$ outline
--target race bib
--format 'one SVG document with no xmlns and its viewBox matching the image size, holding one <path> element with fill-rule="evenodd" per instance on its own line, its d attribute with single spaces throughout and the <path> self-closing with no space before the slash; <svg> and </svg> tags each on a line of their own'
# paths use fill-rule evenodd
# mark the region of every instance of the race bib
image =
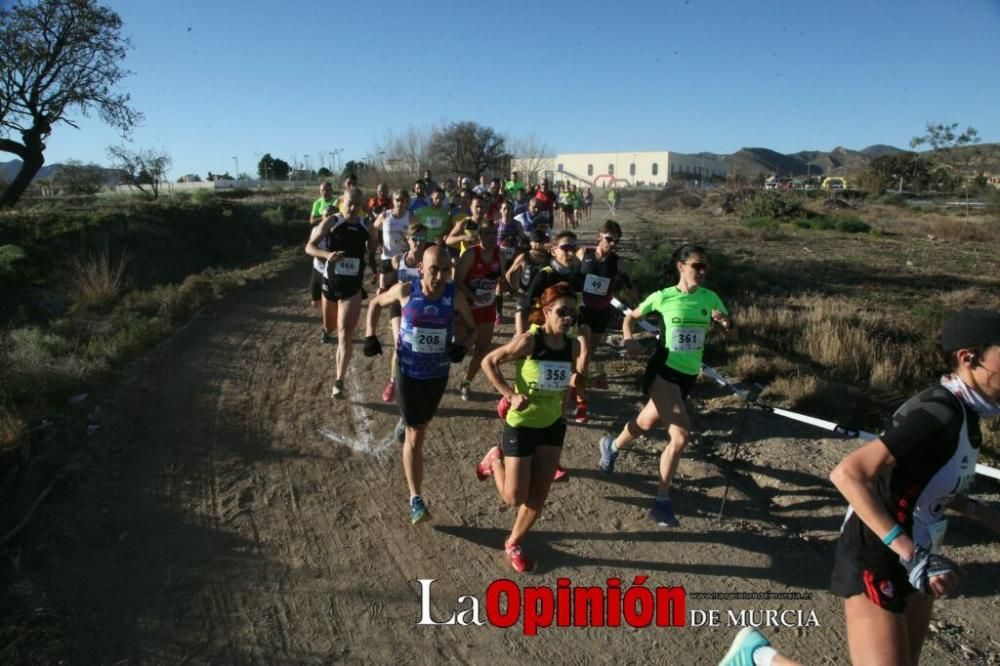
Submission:
<svg viewBox="0 0 1000 666">
<path fill-rule="evenodd" d="M 607 294 L 612 280 L 609 278 L 588 274 L 585 279 L 583 287 L 584 292 L 592 295 L 603 296 Z"/>
<path fill-rule="evenodd" d="M 446 329 L 437 329 L 414 327 L 411 338 L 411 347 L 414 352 L 428 354 L 435 353 L 442 353 L 446 351 L 447 335 Z"/>
<path fill-rule="evenodd" d="M 334 268 L 335 275 L 346 276 L 357 276 L 360 271 L 360 258 L 345 257 L 336 262 Z"/>
<path fill-rule="evenodd" d="M 517 247 L 501 247 L 500 250 L 501 255 L 506 263 L 513 259 L 517 250 Z"/>
<path fill-rule="evenodd" d="M 442 227 L 443 223 L 442 218 L 429 216 L 423 220 L 423 224 L 429 229 L 438 229 Z"/>
<path fill-rule="evenodd" d="M 568 386 L 572 373 L 571 364 L 568 362 L 552 361 L 542 361 L 538 363 L 539 371 L 539 375 L 536 388 L 544 390 L 563 390 Z"/>
<path fill-rule="evenodd" d="M 942 518 L 930 524 L 926 527 L 930 538 L 930 547 L 929 549 L 932 554 L 940 554 L 943 544 L 948 522 L 947 518 Z"/>
<path fill-rule="evenodd" d="M 476 289 L 474 307 L 484 307 L 493 304 L 495 300 L 495 289 Z"/>
<path fill-rule="evenodd" d="M 671 330 L 670 347 L 670 351 L 684 352 L 689 351 L 698 351 L 702 350 L 704 345 L 705 329 L 701 328 L 687 327 L 678 327 Z"/>
</svg>

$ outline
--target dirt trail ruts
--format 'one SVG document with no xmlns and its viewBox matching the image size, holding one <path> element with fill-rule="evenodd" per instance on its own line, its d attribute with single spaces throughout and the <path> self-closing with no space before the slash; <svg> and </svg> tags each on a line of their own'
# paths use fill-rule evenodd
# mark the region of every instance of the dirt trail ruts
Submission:
<svg viewBox="0 0 1000 666">
<path fill-rule="evenodd" d="M 809 663 L 846 663 L 840 601 L 825 592 L 842 505 L 825 474 L 851 445 L 757 414 L 751 416 L 723 522 L 714 520 L 726 480 L 722 462 L 740 419 L 737 403 L 705 383 L 696 391 L 696 443 L 682 463 L 674 497 L 683 528 L 659 530 L 646 519 L 662 435 L 644 441 L 619 459 L 618 473 L 608 481 L 596 471 L 598 437 L 635 412 L 637 363 L 625 363 L 607 346 L 599 354 L 613 380 L 610 390 L 591 393 L 592 423 L 569 428 L 563 457 L 572 479 L 554 485 L 548 507 L 525 548 L 541 561 L 538 573 L 520 577 L 507 567 L 500 549 L 513 517 L 488 484 L 476 482 L 472 466 L 501 432 L 492 393 L 478 376 L 472 402 L 461 402 L 453 386 L 446 395 L 426 445 L 425 492 L 434 520 L 411 528 L 398 445 L 390 439 L 398 411 L 379 400 L 389 362 L 363 358 L 358 344 L 345 400 L 331 400 L 332 349 L 318 341 L 318 315 L 306 305 L 306 261 L 261 288 L 239 293 L 200 317 L 138 364 L 108 400 L 109 422 L 94 443 L 93 461 L 78 483 L 53 497 L 21 539 L 23 575 L 44 591 L 49 611 L 57 617 L 68 663 L 507 663 L 716 663 L 734 634 L 726 610 L 812 610 L 820 627 L 764 629 L 778 647 Z M 501 577 L 553 588 L 561 576 L 578 585 L 602 585 L 616 575 L 627 589 L 636 576 L 649 576 L 648 587 L 681 585 L 689 592 L 753 593 L 798 591 L 812 596 L 805 600 L 687 600 L 688 609 L 721 610 L 719 628 L 542 628 L 536 637 L 522 635 L 522 627 L 416 626 L 421 614 L 418 579 L 433 579 L 433 616 L 448 618 L 463 594 L 485 601 L 486 586 Z M 955 528 L 959 560 L 969 562 L 978 584 L 963 597 L 940 604 L 925 655 L 927 663 L 996 663 L 996 549 L 961 521 Z M 619 216 L 627 232 L 633 217 L 625 210 Z"/>
</svg>

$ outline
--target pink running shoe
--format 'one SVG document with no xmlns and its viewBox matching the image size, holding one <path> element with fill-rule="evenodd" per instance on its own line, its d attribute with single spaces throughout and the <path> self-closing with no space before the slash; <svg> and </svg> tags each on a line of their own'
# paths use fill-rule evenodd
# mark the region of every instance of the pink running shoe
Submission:
<svg viewBox="0 0 1000 666">
<path fill-rule="evenodd" d="M 500 398 L 497 404 L 497 414 L 501 420 L 505 420 L 506 416 L 510 409 L 510 400 L 505 396 Z"/>
<path fill-rule="evenodd" d="M 393 401 L 395 396 L 395 389 L 394 382 L 391 380 L 387 382 L 387 383 L 382 393 L 382 401 L 388 403 Z"/>
<path fill-rule="evenodd" d="M 587 409 L 587 403 L 584 401 L 577 400 L 574 418 L 575 422 L 583 424 L 587 423 L 589 420 Z"/>
<path fill-rule="evenodd" d="M 503 457 L 502 450 L 499 446 L 495 446 L 489 449 L 489 450 L 481 461 L 476 465 L 476 474 L 478 479 L 482 481 L 493 475 L 492 466 L 493 462 Z"/>
<path fill-rule="evenodd" d="M 569 475 L 567 470 L 565 470 L 560 464 L 556 470 L 554 474 L 553 481 L 560 481 L 567 480 Z"/>
<path fill-rule="evenodd" d="M 502 315 L 498 312 L 495 317 L 495 318 L 494 322 L 496 326 L 502 325 L 503 322 Z"/>
<path fill-rule="evenodd" d="M 505 543 L 505 552 L 514 570 L 521 573 L 530 572 L 534 569 L 535 563 L 530 559 L 524 555 L 520 546 L 515 544 Z"/>
</svg>

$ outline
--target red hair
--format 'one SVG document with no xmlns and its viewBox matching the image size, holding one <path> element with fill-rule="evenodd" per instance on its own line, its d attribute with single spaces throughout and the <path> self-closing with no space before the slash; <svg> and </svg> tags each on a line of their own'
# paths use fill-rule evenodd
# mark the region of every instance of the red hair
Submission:
<svg viewBox="0 0 1000 666">
<path fill-rule="evenodd" d="M 533 324 L 542 325 L 545 323 L 545 315 L 542 309 L 561 299 L 574 297 L 574 293 L 569 283 L 565 282 L 560 282 L 548 288 L 542 293 L 528 317 L 529 322 Z"/>
</svg>

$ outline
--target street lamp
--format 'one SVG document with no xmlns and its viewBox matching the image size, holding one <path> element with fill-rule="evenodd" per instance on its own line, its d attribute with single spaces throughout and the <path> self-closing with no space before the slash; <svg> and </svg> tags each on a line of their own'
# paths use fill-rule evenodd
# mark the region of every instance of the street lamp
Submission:
<svg viewBox="0 0 1000 666">
<path fill-rule="evenodd" d="M 234 160 L 235 164 L 235 179 L 238 180 L 239 178 L 238 157 L 233 155 L 232 159 Z"/>
</svg>

